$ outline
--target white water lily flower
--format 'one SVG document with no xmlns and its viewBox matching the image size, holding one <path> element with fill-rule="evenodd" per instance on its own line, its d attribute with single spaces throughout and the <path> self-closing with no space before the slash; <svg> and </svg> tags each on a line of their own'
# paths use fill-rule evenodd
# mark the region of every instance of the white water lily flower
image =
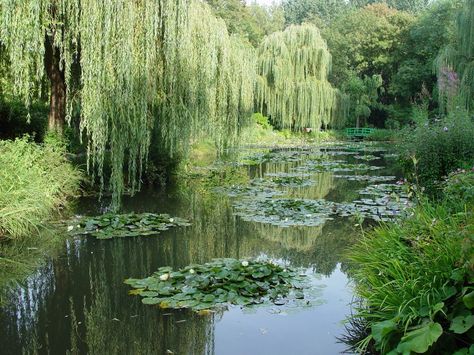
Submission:
<svg viewBox="0 0 474 355">
<path fill-rule="evenodd" d="M 169 219 L 170 222 L 174 222 L 174 219 L 172 218 Z"/>
<path fill-rule="evenodd" d="M 193 269 L 191 269 L 190 268 L 189 273 L 194 274 L 195 274 L 195 270 Z"/>
<path fill-rule="evenodd" d="M 161 274 L 160 279 L 162 281 L 166 281 L 168 280 L 170 275 L 167 273 L 162 275 Z"/>
<path fill-rule="evenodd" d="M 244 261 L 240 264 L 244 267 L 247 267 L 249 265 L 248 261 Z"/>
<path fill-rule="evenodd" d="M 68 226 L 67 231 L 69 232 L 73 230 L 74 228 L 74 226 Z"/>
</svg>

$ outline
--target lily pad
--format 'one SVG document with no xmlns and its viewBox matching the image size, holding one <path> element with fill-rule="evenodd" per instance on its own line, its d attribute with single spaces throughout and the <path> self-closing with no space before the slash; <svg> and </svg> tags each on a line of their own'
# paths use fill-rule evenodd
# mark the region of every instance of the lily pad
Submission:
<svg viewBox="0 0 474 355">
<path fill-rule="evenodd" d="M 327 220 L 331 219 L 330 216 L 333 211 L 335 204 L 324 200 L 310 200 L 300 199 L 281 198 L 277 199 L 247 199 L 234 202 L 235 214 L 241 217 L 243 220 L 270 224 L 282 227 L 299 226 L 318 226 L 324 224 Z"/>
<path fill-rule="evenodd" d="M 190 224 L 187 220 L 177 217 L 171 217 L 167 214 L 144 213 L 140 214 L 133 213 L 127 214 L 118 214 L 108 213 L 101 216 L 91 217 L 79 217 L 72 222 L 72 227 L 67 228 L 70 234 L 77 235 L 90 235 L 98 239 L 108 239 L 126 237 L 149 236 L 157 235 L 161 232 L 173 227 L 181 226 L 189 226 Z"/>
<path fill-rule="evenodd" d="M 175 271 L 167 267 L 162 268 L 146 279 L 128 279 L 124 282 L 135 289 L 133 294 L 143 296 L 142 303 L 152 305 L 158 305 L 162 308 L 187 308 L 197 311 L 222 307 L 231 304 L 243 306 L 253 304 L 258 304 L 266 301 L 273 302 L 277 300 L 287 300 L 293 294 L 297 295 L 298 299 L 304 298 L 301 289 L 305 286 L 304 278 L 295 270 L 267 261 L 228 259 L 216 259 L 211 262 L 200 265 L 191 265 Z M 296 293 L 292 290 L 300 290 Z"/>
</svg>

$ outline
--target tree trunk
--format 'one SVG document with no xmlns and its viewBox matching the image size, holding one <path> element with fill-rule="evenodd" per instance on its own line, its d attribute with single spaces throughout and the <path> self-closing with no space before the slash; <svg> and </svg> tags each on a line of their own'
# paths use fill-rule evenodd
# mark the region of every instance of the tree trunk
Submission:
<svg viewBox="0 0 474 355">
<path fill-rule="evenodd" d="M 48 118 L 48 130 L 51 132 L 55 132 L 61 134 L 63 133 L 66 111 L 66 87 L 64 71 L 60 69 L 60 56 L 58 50 L 53 47 L 53 39 L 49 38 L 47 41 L 47 48 L 46 63 L 47 73 L 50 80 L 51 87 L 50 98 L 50 110 Z"/>
</svg>

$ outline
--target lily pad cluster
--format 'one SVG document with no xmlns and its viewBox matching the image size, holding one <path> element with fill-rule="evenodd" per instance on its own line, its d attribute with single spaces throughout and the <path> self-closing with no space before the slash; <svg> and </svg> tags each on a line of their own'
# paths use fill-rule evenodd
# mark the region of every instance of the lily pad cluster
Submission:
<svg viewBox="0 0 474 355">
<path fill-rule="evenodd" d="M 307 171 L 316 172 L 343 172 L 366 171 L 370 171 L 382 169 L 382 167 L 375 166 L 366 164 L 354 164 L 348 163 L 342 160 L 332 160 L 328 161 L 309 161 L 304 165 L 294 168 L 294 170 L 303 172 Z"/>
<path fill-rule="evenodd" d="M 381 196 L 381 197 L 389 195 L 398 196 L 401 198 L 407 198 L 408 196 L 404 191 L 404 186 L 401 184 L 377 184 L 375 185 L 370 185 L 359 191 L 359 194 L 364 195 Z"/>
<path fill-rule="evenodd" d="M 405 210 L 411 206 L 408 199 L 402 199 L 387 195 L 382 197 L 377 197 L 373 199 L 366 198 L 346 203 L 338 203 L 324 200 L 294 199 L 284 198 L 262 199 L 243 199 L 235 202 L 234 206 L 236 211 L 235 214 L 239 216 L 244 220 L 253 222 L 270 224 L 281 227 L 304 226 L 317 226 L 321 225 L 337 216 L 344 217 L 352 216 L 361 217 L 378 221 L 388 221 L 401 215 Z"/>
<path fill-rule="evenodd" d="M 394 181 L 396 180 L 396 176 L 387 176 L 367 175 L 334 175 L 335 178 L 339 178 L 351 181 L 356 181 L 373 183 Z"/>
<path fill-rule="evenodd" d="M 354 158 L 358 160 L 370 161 L 379 160 L 381 159 L 381 157 L 370 154 L 365 154 L 367 155 L 354 155 Z"/>
<path fill-rule="evenodd" d="M 157 235 L 173 227 L 189 226 L 190 224 L 187 220 L 177 217 L 172 217 L 167 214 L 144 213 L 140 214 L 135 213 L 125 214 L 118 214 L 108 213 L 103 215 L 94 217 L 80 217 L 76 220 L 68 227 L 68 231 L 72 234 L 77 235 L 89 235 L 99 239 L 108 239 L 126 237 L 151 236 Z"/>
<path fill-rule="evenodd" d="M 197 311 L 224 307 L 231 304 L 243 306 L 271 301 L 276 304 L 284 304 L 288 298 L 300 299 L 305 297 L 301 290 L 306 286 L 305 278 L 294 270 L 267 261 L 228 259 L 216 259 L 211 262 L 199 265 L 191 265 L 175 271 L 169 267 L 163 267 L 159 269 L 149 277 L 142 279 L 128 279 L 124 281 L 135 289 L 129 293 L 142 296 L 142 303 L 150 305 L 157 305 L 162 308 L 172 308 L 176 309 L 187 308 Z"/>
<path fill-rule="evenodd" d="M 244 220 L 254 222 L 270 224 L 282 227 L 299 226 L 318 226 L 324 224 L 330 217 L 335 207 L 334 203 L 324 200 L 295 199 L 287 198 L 279 198 L 277 199 L 246 199 L 238 201 L 234 204 L 235 214 L 239 216 Z"/>
</svg>

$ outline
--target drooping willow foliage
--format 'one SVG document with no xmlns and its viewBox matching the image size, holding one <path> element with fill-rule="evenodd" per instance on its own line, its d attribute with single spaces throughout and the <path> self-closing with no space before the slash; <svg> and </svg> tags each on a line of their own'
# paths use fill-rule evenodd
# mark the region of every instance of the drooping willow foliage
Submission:
<svg viewBox="0 0 474 355">
<path fill-rule="evenodd" d="M 436 66 L 439 82 L 440 102 L 443 106 L 447 102 L 449 107 L 449 100 L 453 95 L 458 94 L 463 101 L 467 109 L 472 110 L 474 103 L 474 0 L 467 0 L 462 11 L 460 13 L 457 20 L 457 27 L 455 42 L 447 46 L 437 59 Z"/>
<path fill-rule="evenodd" d="M 174 50 L 165 50 L 164 53 L 176 53 L 175 57 L 169 61 L 170 65 L 165 65 L 162 77 L 165 100 L 160 108 L 159 123 L 158 129 L 160 130 L 167 148 L 171 152 L 186 150 L 189 143 L 204 136 L 216 138 L 218 148 L 222 148 L 234 142 L 245 117 L 249 117 L 253 109 L 253 92 L 256 74 L 255 56 L 253 47 L 237 38 L 229 35 L 224 21 L 215 17 L 207 5 L 199 1 L 192 1 L 189 8 L 187 30 L 182 33 L 179 42 L 175 43 L 174 35 L 170 35 L 165 41 L 174 42 Z"/>
<path fill-rule="evenodd" d="M 64 73 L 67 96 L 67 120 L 72 116 L 74 103 L 80 106 L 80 129 L 87 139 L 88 153 L 88 167 L 100 177 L 102 187 L 104 183 L 104 164 L 109 158 L 111 167 L 110 188 L 113 193 L 112 206 L 118 206 L 125 187 L 124 167 L 128 173 L 128 184 L 132 192 L 137 188 L 150 145 L 151 133 L 154 125 L 160 133 L 162 145 L 153 149 L 165 149 L 169 153 L 182 149 L 192 140 L 210 133 L 221 147 L 235 139 L 243 114 L 252 109 L 255 67 L 250 47 L 228 35 L 224 22 L 216 19 L 205 4 L 198 0 L 23 0 L 0 0 L 0 42 L 7 54 L 10 72 L 15 81 L 15 93 L 29 103 L 44 81 L 44 65 L 48 41 L 54 54 L 59 55 L 61 69 Z M 74 68 L 80 68 L 79 83 L 74 74 Z"/>
<path fill-rule="evenodd" d="M 306 24 L 299 26 L 290 26 L 285 31 L 272 34 L 265 39 L 258 50 L 258 74 L 256 96 L 260 109 L 270 116 L 273 123 L 282 128 L 300 129 L 306 127 L 319 129 L 323 126 L 335 125 L 345 117 L 347 100 L 339 91 L 331 86 L 327 79 L 331 68 L 331 57 L 326 44 L 318 29 L 312 25 Z"/>
</svg>

